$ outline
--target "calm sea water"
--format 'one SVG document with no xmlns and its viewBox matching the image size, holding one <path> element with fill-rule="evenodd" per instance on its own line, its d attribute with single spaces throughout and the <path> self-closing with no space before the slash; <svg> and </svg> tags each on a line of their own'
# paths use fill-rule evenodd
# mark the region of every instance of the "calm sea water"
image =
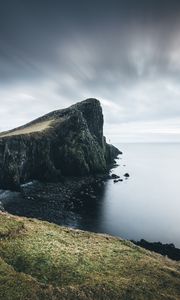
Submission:
<svg viewBox="0 0 180 300">
<path fill-rule="evenodd" d="M 121 148 L 124 154 L 119 162 L 120 166 L 114 170 L 119 176 L 123 175 L 125 171 L 128 171 L 131 177 L 127 180 L 121 183 L 116 183 L 108 182 L 106 188 L 104 195 L 103 204 L 101 214 L 101 229 L 115 235 L 119 235 L 125 238 L 138 240 L 142 238 L 151 241 L 172 242 L 178 247 L 180 247 L 180 144 L 123 144 L 117 145 Z"/>
<path fill-rule="evenodd" d="M 180 248 L 180 144 L 116 144 L 123 153 L 118 161 L 119 166 L 111 171 L 123 177 L 124 172 L 130 173 L 130 178 L 114 184 L 113 180 L 108 180 L 101 191 L 97 193 L 97 197 L 93 199 L 86 197 L 83 201 L 71 200 L 64 205 L 58 201 L 58 192 L 50 195 L 39 193 L 37 198 L 32 200 L 27 200 L 20 199 L 18 194 L 9 194 L 3 192 L 0 196 L 1 201 L 5 196 L 7 200 L 6 209 L 12 213 L 44 219 L 59 224 L 96 232 L 103 232 L 129 239 L 139 240 L 143 238 L 149 241 L 160 241 L 164 243 L 173 243 Z"/>
</svg>

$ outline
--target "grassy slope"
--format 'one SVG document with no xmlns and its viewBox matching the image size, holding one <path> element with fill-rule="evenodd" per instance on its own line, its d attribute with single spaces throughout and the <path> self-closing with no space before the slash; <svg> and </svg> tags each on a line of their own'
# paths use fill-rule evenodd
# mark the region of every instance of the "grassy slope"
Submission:
<svg viewBox="0 0 180 300">
<path fill-rule="evenodd" d="M 1 213 L 0 219 L 0 299 L 7 300 L 24 299 L 84 299 L 103 299 L 139 299 L 151 299 L 155 300 L 162 299 L 180 299 L 180 264 L 164 258 L 157 254 L 152 253 L 138 247 L 127 241 L 104 235 L 99 235 L 61 227 L 41 221 L 16 217 Z"/>
<path fill-rule="evenodd" d="M 5 132 L 0 133 L 0 138 L 3 137 L 13 136 L 18 135 L 27 134 L 35 132 L 40 132 L 44 130 L 48 129 L 53 121 L 54 120 L 47 120 L 49 121 L 44 121 L 37 123 L 35 123 L 26 127 L 12 130 Z"/>
</svg>

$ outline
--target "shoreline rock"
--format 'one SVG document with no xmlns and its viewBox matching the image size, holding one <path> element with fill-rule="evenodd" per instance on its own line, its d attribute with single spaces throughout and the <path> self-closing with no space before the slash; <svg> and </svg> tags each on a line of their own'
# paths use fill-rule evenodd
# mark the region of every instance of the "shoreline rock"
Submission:
<svg viewBox="0 0 180 300">
<path fill-rule="evenodd" d="M 173 260 L 180 261 L 180 249 L 175 247 L 174 244 L 170 243 L 171 244 L 164 244 L 160 242 L 149 242 L 143 239 L 139 240 L 141 241 L 137 241 L 131 240 L 134 244 L 139 246 L 145 249 L 156 252 L 162 254 L 163 256 L 167 256 Z"/>
</svg>

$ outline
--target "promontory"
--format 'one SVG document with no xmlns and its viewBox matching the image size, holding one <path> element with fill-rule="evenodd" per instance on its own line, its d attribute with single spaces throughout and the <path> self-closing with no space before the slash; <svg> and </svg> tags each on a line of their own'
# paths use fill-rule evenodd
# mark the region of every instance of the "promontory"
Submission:
<svg viewBox="0 0 180 300">
<path fill-rule="evenodd" d="M 0 133 L 0 188 L 7 189 L 18 189 L 20 185 L 34 179 L 45 181 L 60 181 L 65 176 L 81 176 L 106 172 L 109 166 L 120 152 L 117 148 L 106 143 L 106 139 L 103 135 L 103 117 L 102 110 L 99 100 L 90 98 L 64 109 L 54 111 L 39 118 L 25 125 L 12 130 Z"/>
</svg>

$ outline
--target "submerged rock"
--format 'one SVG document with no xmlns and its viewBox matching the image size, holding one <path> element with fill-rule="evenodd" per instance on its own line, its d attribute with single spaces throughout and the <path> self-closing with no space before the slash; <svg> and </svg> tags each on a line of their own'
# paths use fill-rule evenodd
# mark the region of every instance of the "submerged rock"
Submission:
<svg viewBox="0 0 180 300">
<path fill-rule="evenodd" d="M 65 176 L 82 176 L 91 174 L 104 173 L 108 170 L 108 166 L 113 163 L 114 159 L 117 155 L 122 153 L 115 147 L 106 143 L 106 139 L 103 135 L 103 118 L 102 109 L 99 101 L 95 99 L 88 99 L 65 109 L 54 111 L 27 124 L 17 128 L 0 134 L 0 188 L 11 189 L 18 189 L 22 184 L 32 180 L 53 181 L 62 181 Z"/>
</svg>

